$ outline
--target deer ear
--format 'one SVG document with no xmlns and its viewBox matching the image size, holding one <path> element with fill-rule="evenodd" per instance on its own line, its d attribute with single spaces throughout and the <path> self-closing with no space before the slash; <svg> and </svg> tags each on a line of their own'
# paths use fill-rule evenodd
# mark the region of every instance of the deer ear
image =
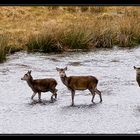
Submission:
<svg viewBox="0 0 140 140">
<path fill-rule="evenodd" d="M 135 65 L 133 68 L 136 69 Z"/>
<path fill-rule="evenodd" d="M 60 69 L 56 67 L 56 70 L 59 71 Z"/>
<path fill-rule="evenodd" d="M 67 70 L 67 66 L 63 69 L 66 71 Z"/>
<path fill-rule="evenodd" d="M 27 72 L 29 73 L 30 75 L 32 71 L 31 70 Z"/>
</svg>

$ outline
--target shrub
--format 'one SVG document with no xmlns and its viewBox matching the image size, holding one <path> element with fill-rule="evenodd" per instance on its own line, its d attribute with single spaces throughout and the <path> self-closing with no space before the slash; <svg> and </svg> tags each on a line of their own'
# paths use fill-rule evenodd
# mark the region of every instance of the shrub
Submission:
<svg viewBox="0 0 140 140">
<path fill-rule="evenodd" d="M 75 29 L 69 30 L 71 31 L 66 32 L 65 36 L 63 37 L 63 41 L 62 41 L 64 46 L 67 46 L 68 49 L 88 49 L 90 44 L 91 39 L 90 34 L 89 34 L 84 30 L 79 28 L 77 29 L 73 28 Z"/>
<path fill-rule="evenodd" d="M 119 46 L 122 47 L 132 47 L 138 45 L 140 42 L 140 32 L 139 34 L 140 26 L 140 22 L 138 18 L 137 21 L 134 17 L 130 17 L 132 18 L 126 16 L 126 17 L 123 18 L 119 23 L 118 27 L 117 36 L 116 40 L 117 40 Z"/>
<path fill-rule="evenodd" d="M 1 63 L 6 60 L 6 48 L 8 44 L 6 37 L 2 35 L 0 35 L 0 63 Z"/>
<path fill-rule="evenodd" d="M 27 49 L 30 53 L 30 51 L 33 52 L 41 52 L 45 53 L 56 52 L 60 52 L 62 51 L 62 47 L 61 46 L 57 40 L 55 40 L 53 36 L 49 34 L 43 33 L 39 35 L 37 35 L 31 36 L 29 39 L 29 40 L 26 45 L 27 47 Z"/>
</svg>

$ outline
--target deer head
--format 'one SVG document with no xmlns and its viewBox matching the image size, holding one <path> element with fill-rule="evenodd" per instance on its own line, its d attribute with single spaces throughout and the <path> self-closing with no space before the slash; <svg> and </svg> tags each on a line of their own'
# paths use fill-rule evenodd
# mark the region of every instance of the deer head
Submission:
<svg viewBox="0 0 140 140">
<path fill-rule="evenodd" d="M 59 73 L 60 77 L 65 77 L 66 75 L 65 71 L 67 70 L 67 67 L 63 68 L 57 68 L 56 66 L 56 69 Z"/>
<path fill-rule="evenodd" d="M 137 74 L 140 74 L 140 67 L 135 67 L 134 65 L 134 69 L 135 69 Z"/>
<path fill-rule="evenodd" d="M 31 79 L 32 79 L 31 72 L 31 70 L 27 72 L 23 77 L 23 78 L 20 79 L 23 80 L 27 81 Z"/>
</svg>

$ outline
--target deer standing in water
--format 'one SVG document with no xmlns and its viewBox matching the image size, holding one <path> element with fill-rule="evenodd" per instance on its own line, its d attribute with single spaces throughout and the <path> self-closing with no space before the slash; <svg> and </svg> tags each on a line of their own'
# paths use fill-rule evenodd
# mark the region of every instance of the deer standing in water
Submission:
<svg viewBox="0 0 140 140">
<path fill-rule="evenodd" d="M 136 71 L 136 80 L 140 88 L 140 68 L 134 66 L 134 68 Z"/>
<path fill-rule="evenodd" d="M 31 71 L 28 71 L 21 80 L 23 80 L 27 81 L 28 85 L 32 90 L 33 91 L 33 95 L 31 97 L 32 101 L 34 97 L 38 92 L 39 103 L 40 101 L 41 103 L 41 92 L 46 92 L 50 91 L 52 94 L 51 99 L 52 103 L 54 99 L 53 98 L 54 95 L 56 100 L 57 96 L 57 90 L 56 88 L 57 84 L 56 80 L 52 78 L 40 79 L 35 79 L 35 81 L 31 75 Z"/>
<path fill-rule="evenodd" d="M 72 102 L 72 106 L 74 106 L 74 102 L 75 90 L 84 90 L 88 89 L 91 92 L 92 96 L 92 103 L 95 103 L 93 102 L 95 95 L 96 92 L 100 97 L 100 102 L 102 102 L 102 98 L 101 93 L 97 88 L 98 80 L 96 77 L 92 76 L 71 76 L 67 77 L 65 72 L 67 69 L 67 67 L 63 68 L 57 68 L 56 66 L 56 69 L 59 73 L 61 80 L 66 87 L 71 91 Z"/>
</svg>

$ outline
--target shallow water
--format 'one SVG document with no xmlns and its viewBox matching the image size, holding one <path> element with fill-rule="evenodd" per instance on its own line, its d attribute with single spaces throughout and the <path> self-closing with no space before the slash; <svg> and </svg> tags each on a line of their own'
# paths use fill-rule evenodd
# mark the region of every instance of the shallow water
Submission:
<svg viewBox="0 0 140 140">
<path fill-rule="evenodd" d="M 70 133 L 95 134 L 132 133 L 140 134 L 140 89 L 135 80 L 135 72 L 133 68 L 134 65 L 140 65 L 140 47 L 133 49 L 118 49 L 116 48 L 112 50 L 95 50 L 91 52 L 87 52 L 55 54 L 28 54 L 24 52 L 19 53 L 19 52 L 9 57 L 8 61 L 3 64 L 0 64 L 0 92 L 1 96 L 0 101 L 0 134 L 16 133 L 19 134 L 23 133 L 38 134 L 65 134 Z M 75 106 L 71 108 L 71 96 L 70 92 L 62 83 L 56 70 L 56 67 L 63 67 L 68 66 L 67 75 L 91 75 L 96 76 L 99 80 L 98 88 L 102 93 L 103 102 L 99 104 L 99 96 L 95 95 L 95 104 L 91 104 L 91 96 L 88 91 L 77 91 L 75 98 Z M 53 103 L 50 102 L 51 93 L 47 92 L 42 94 L 43 103 L 37 103 L 38 96 L 35 96 L 36 102 L 33 103 L 30 99 L 32 92 L 27 83 L 21 80 L 21 78 L 28 70 L 32 70 L 32 75 L 34 78 L 45 78 L 54 77 L 58 82 L 58 99 Z"/>
</svg>

